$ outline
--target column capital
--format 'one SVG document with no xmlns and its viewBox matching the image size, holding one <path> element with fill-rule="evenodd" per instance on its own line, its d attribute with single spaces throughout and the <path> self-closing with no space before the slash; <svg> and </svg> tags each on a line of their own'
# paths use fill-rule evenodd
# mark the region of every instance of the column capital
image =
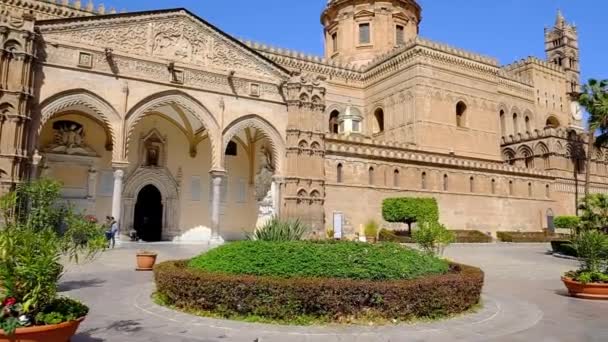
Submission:
<svg viewBox="0 0 608 342">
<path fill-rule="evenodd" d="M 117 179 L 121 179 L 123 178 L 125 173 L 123 169 L 116 169 L 114 172 L 114 178 Z"/>
<path fill-rule="evenodd" d="M 129 162 L 127 161 L 112 161 L 112 168 L 117 169 L 125 169 L 129 166 Z"/>
<path fill-rule="evenodd" d="M 223 169 L 214 169 L 209 172 L 211 176 L 212 177 L 216 178 L 217 177 L 222 177 L 222 178 L 227 176 L 227 171 Z"/>
</svg>

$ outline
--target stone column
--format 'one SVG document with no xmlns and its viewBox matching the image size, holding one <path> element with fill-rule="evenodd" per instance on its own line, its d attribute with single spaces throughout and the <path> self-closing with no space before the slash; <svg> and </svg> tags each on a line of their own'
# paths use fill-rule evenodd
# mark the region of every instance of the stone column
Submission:
<svg viewBox="0 0 608 342">
<path fill-rule="evenodd" d="M 221 225 L 220 218 L 220 214 L 222 197 L 222 188 L 224 185 L 226 175 L 226 171 L 211 171 L 212 184 L 211 213 L 211 224 L 212 234 L 210 244 L 220 244 L 224 242 L 220 234 L 220 229 Z"/>
<path fill-rule="evenodd" d="M 121 218 L 122 196 L 123 181 L 124 175 L 124 170 L 120 169 L 116 169 L 114 172 L 114 183 L 112 201 L 112 216 L 118 221 L 120 226 L 121 222 L 120 223 Z M 124 227 L 120 227 L 121 230 Z"/>
</svg>

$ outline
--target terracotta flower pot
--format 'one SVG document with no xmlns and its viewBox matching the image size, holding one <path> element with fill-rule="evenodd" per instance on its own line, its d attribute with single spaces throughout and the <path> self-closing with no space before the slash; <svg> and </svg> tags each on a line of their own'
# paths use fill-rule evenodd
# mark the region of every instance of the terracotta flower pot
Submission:
<svg viewBox="0 0 608 342">
<path fill-rule="evenodd" d="M 562 280 L 567 288 L 571 296 L 587 299 L 604 300 L 608 300 L 608 284 L 604 283 L 590 283 L 584 284 L 567 277 L 562 277 Z"/>
<path fill-rule="evenodd" d="M 140 271 L 152 271 L 155 263 L 156 262 L 157 254 L 155 253 L 142 252 L 138 252 L 137 255 L 137 270 Z"/>
<path fill-rule="evenodd" d="M 84 317 L 75 321 L 67 322 L 55 325 L 50 325 L 21 328 L 17 329 L 14 335 L 10 337 L 6 336 L 2 330 L 0 330 L 0 342 L 67 342 L 74 336 L 80 324 L 84 319 Z"/>
</svg>

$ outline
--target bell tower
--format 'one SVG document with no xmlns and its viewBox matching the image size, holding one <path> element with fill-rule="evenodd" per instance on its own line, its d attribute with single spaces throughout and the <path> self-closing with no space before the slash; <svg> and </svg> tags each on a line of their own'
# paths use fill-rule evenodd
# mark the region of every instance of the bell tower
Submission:
<svg viewBox="0 0 608 342">
<path fill-rule="evenodd" d="M 415 0 L 370 0 L 366 1 L 354 0 L 329 0 L 327 5 L 321 16 L 321 22 L 324 27 L 325 39 L 325 57 L 345 63 L 349 63 L 357 65 L 363 65 L 368 63 L 376 57 L 393 49 L 417 37 L 421 18 L 421 8 Z"/>
<path fill-rule="evenodd" d="M 568 90 L 571 94 L 580 92 L 580 72 L 578 34 L 576 26 L 567 22 L 559 9 L 554 27 L 545 29 L 545 49 L 548 61 L 564 68 L 568 81 Z"/>
</svg>

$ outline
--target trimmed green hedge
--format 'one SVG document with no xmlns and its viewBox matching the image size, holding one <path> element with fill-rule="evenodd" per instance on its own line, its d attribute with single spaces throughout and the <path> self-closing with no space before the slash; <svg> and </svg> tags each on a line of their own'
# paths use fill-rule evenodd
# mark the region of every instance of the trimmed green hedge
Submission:
<svg viewBox="0 0 608 342">
<path fill-rule="evenodd" d="M 556 240 L 567 238 L 567 236 L 562 234 L 556 234 L 552 235 L 545 232 L 498 232 L 497 236 L 499 240 L 504 242 L 525 243 L 537 243 L 550 242 Z"/>
<path fill-rule="evenodd" d="M 415 318 L 436 318 L 464 312 L 478 304 L 484 280 L 484 274 L 480 269 L 462 265 L 451 265 L 451 271 L 443 275 L 429 276 L 412 280 L 379 281 L 315 278 L 282 278 L 210 273 L 188 267 L 188 261 L 169 261 L 156 266 L 154 270 L 155 279 L 158 293 L 165 299 L 166 303 L 180 309 L 208 312 L 228 318 L 236 316 L 253 315 L 270 319 L 295 320 L 301 317 L 316 317 L 338 322 L 346 318 L 366 318 L 370 317 L 403 320 Z"/>
<path fill-rule="evenodd" d="M 382 209 L 383 217 L 387 222 L 400 223 L 406 223 L 409 225 L 416 222 L 435 222 L 439 220 L 439 213 L 437 201 L 433 198 L 390 198 L 383 201 Z"/>
<path fill-rule="evenodd" d="M 432 274 L 443 274 L 449 271 L 449 265 L 446 261 L 413 249 L 390 243 L 373 245 L 355 242 L 338 242 L 328 241 L 320 242 L 302 241 L 280 242 L 252 241 L 240 241 L 224 245 L 192 259 L 189 263 L 189 267 L 211 272 L 241 275 L 249 275 L 288 278 L 304 277 L 319 278 L 339 278 L 377 280 L 410 279 Z"/>
<path fill-rule="evenodd" d="M 479 231 L 475 230 L 450 230 L 455 234 L 456 238 L 456 243 L 489 243 L 493 242 L 492 237 Z"/>
<path fill-rule="evenodd" d="M 455 243 L 489 243 L 493 242 L 492 237 L 485 234 L 479 231 L 473 230 L 449 230 L 454 233 L 456 238 Z M 407 231 L 393 231 L 386 229 L 380 230 L 379 239 L 380 241 L 402 243 L 414 243 L 413 239 L 409 236 Z"/>
<path fill-rule="evenodd" d="M 579 217 L 577 216 L 558 216 L 554 218 L 554 223 L 556 228 L 569 229 L 573 229 L 578 227 L 581 221 Z"/>
</svg>

